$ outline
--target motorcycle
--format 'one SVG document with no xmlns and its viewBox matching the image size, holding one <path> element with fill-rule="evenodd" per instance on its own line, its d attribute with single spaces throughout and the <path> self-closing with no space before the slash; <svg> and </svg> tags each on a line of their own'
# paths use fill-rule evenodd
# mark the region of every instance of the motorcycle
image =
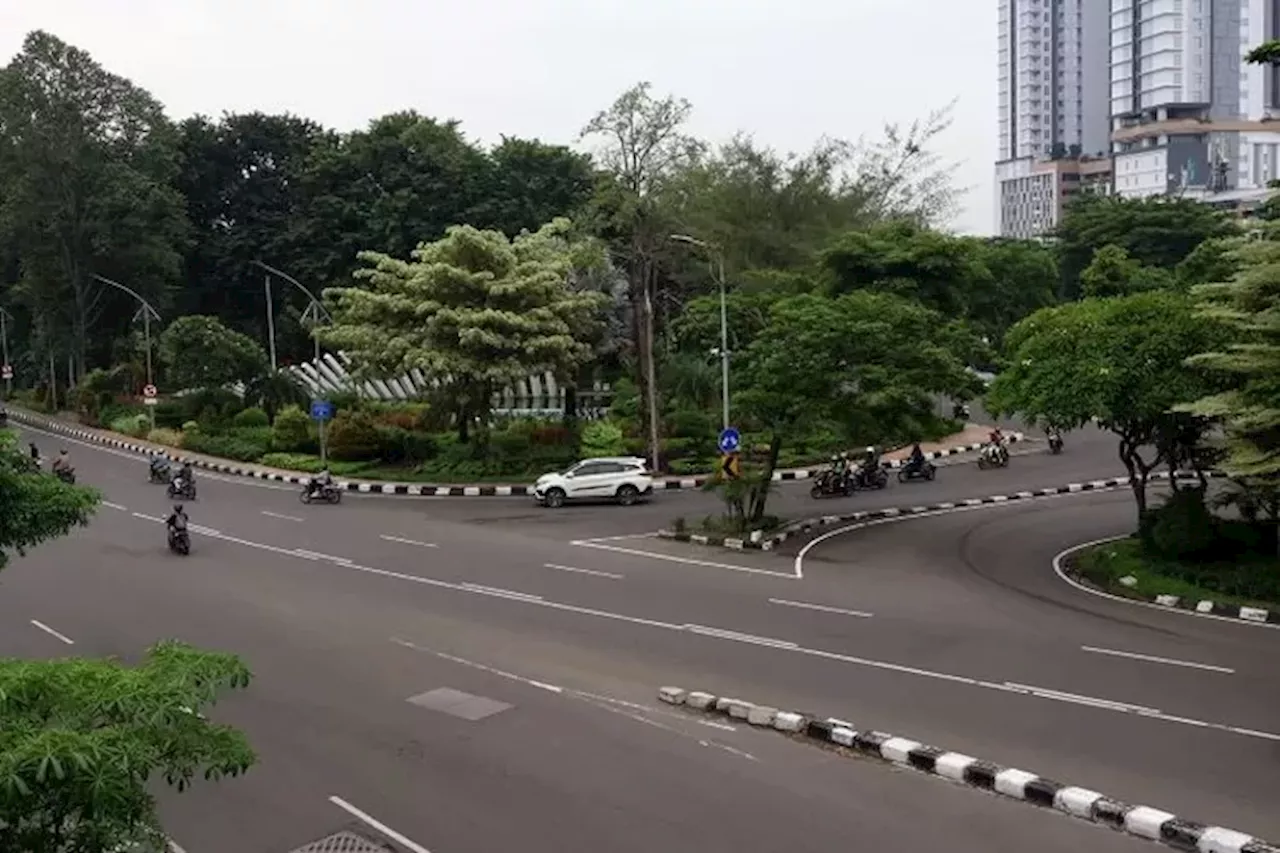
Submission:
<svg viewBox="0 0 1280 853">
<path fill-rule="evenodd" d="M 1007 467 L 1009 463 L 1009 456 L 1007 450 L 1000 446 L 988 443 L 980 451 L 978 459 L 978 467 L 982 470 Z"/>
<path fill-rule="evenodd" d="M 337 505 L 341 502 L 342 492 L 335 484 L 328 484 L 320 486 L 317 490 L 313 491 L 312 484 L 307 484 L 300 494 L 301 503 L 310 505 L 315 500 Z"/>
<path fill-rule="evenodd" d="M 58 479 L 67 484 L 72 485 L 76 484 L 75 468 L 64 466 L 54 470 L 54 474 Z"/>
<path fill-rule="evenodd" d="M 900 483 L 904 483 L 913 480 L 920 480 L 933 481 L 936 475 L 936 466 L 928 460 L 924 460 L 918 465 L 905 465 L 898 470 L 897 478 Z"/>
<path fill-rule="evenodd" d="M 848 471 L 837 471 L 832 468 L 819 473 L 810 490 L 810 497 L 816 499 L 826 497 L 851 495 L 854 487 Z"/>
<path fill-rule="evenodd" d="M 163 484 L 172 482 L 172 476 L 170 467 L 167 464 L 159 466 L 149 466 L 149 482 L 153 484 Z"/>
<path fill-rule="evenodd" d="M 181 498 L 187 500 L 196 500 L 196 487 L 194 481 L 184 477 L 178 476 L 169 481 L 167 492 L 169 498 Z"/>
<path fill-rule="evenodd" d="M 884 489 L 888 485 L 889 479 L 886 471 L 880 464 L 873 467 L 860 467 L 852 474 L 853 489 L 860 490 Z"/>
<path fill-rule="evenodd" d="M 1050 450 L 1053 455 L 1057 455 L 1061 453 L 1064 447 L 1064 442 L 1062 436 L 1055 433 L 1048 436 L 1048 445 Z"/>
<path fill-rule="evenodd" d="M 189 534 L 185 526 L 181 527 L 170 527 L 168 534 L 168 545 L 170 550 L 183 556 L 189 555 L 190 549 L 190 545 Z"/>
</svg>

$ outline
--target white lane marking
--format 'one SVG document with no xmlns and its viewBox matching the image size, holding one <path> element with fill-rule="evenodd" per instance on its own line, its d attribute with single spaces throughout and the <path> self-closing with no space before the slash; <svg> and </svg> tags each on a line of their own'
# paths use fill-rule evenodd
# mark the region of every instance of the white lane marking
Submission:
<svg viewBox="0 0 1280 853">
<path fill-rule="evenodd" d="M 623 579 L 624 575 L 601 571 L 578 568 L 556 564 L 546 563 L 543 567 L 555 570 L 577 573 L 612 579 Z"/>
<path fill-rule="evenodd" d="M 1138 714 L 1146 716 L 1159 715 L 1163 713 L 1158 709 L 1078 694 L 1005 681 L 1004 685 L 1011 690 L 1017 692 L 1024 692 L 1034 696 L 1104 709 Z"/>
<path fill-rule="evenodd" d="M 795 579 L 790 573 L 741 566 L 672 555 L 660 554 L 637 549 L 601 544 L 603 540 L 589 540 L 575 540 L 569 543 L 575 546 L 593 548 L 612 552 L 689 565 L 702 566 L 729 570 L 752 574 L 763 575 L 785 580 Z"/>
<path fill-rule="evenodd" d="M 273 518 L 296 522 L 302 522 L 305 520 L 298 517 L 286 515 L 264 510 L 260 513 Z"/>
<path fill-rule="evenodd" d="M 871 618 L 874 614 L 867 612 L 851 610 L 829 606 L 774 598 L 770 598 L 769 602 L 774 604 L 831 613 L 861 618 Z"/>
<path fill-rule="evenodd" d="M 167 846 L 170 853 L 187 853 L 184 849 L 171 839 L 167 839 Z"/>
<path fill-rule="evenodd" d="M 543 601 L 543 597 L 522 592 L 470 583 L 462 583 L 461 588 L 473 592 L 486 595 L 490 595 L 522 601 L 539 602 Z"/>
<path fill-rule="evenodd" d="M 427 548 L 434 548 L 438 547 L 436 544 L 423 542 L 416 540 L 383 534 L 379 536 L 383 540 Z"/>
<path fill-rule="evenodd" d="M 681 719 L 686 721 L 691 720 L 705 726 L 731 732 L 737 731 L 737 727 L 712 720 L 708 720 L 662 709 L 651 706 L 584 691 L 571 689 L 567 692 L 575 697 L 591 699 L 638 711 Z"/>
<path fill-rule="evenodd" d="M 687 624 L 682 627 L 688 632 L 738 642 L 789 650 L 798 650 L 799 646 L 793 642 L 787 641 L 724 629 L 694 624 Z"/>
<path fill-rule="evenodd" d="M 317 561 L 329 561 L 341 564 L 346 564 L 351 562 L 349 558 L 340 557 L 301 549 L 294 549 L 294 553 L 306 559 Z"/>
<path fill-rule="evenodd" d="M 68 645 L 74 645 L 74 641 L 65 635 L 45 624 L 32 618 L 30 622 L 33 626 Z"/>
<path fill-rule="evenodd" d="M 414 853 L 431 853 L 428 849 L 422 846 L 339 797 L 331 795 L 328 799 L 331 803 L 340 808 L 391 840 L 398 843 Z"/>
<path fill-rule="evenodd" d="M 134 517 L 155 523 L 163 523 L 164 519 L 158 517 L 136 512 L 130 513 Z"/>
<path fill-rule="evenodd" d="M 341 568 L 447 590 L 489 595 L 531 605 L 626 623 L 679 632 L 696 633 L 730 641 L 769 646 L 782 651 L 874 669 L 1010 693 L 1028 695 L 1029 690 L 1005 684 L 806 647 L 751 635 L 713 629 L 708 634 L 705 626 L 683 625 L 560 602 L 544 600 L 540 597 L 471 584 L 458 584 L 437 579 L 351 563 L 334 564 Z M 1280 742 L 1279 734 L 1154 712 L 1141 714 L 1147 718 Z M 242 539 L 223 534 L 215 538 L 249 547 L 298 559 L 299 555 L 288 549 Z M 1095 700 L 1094 707 L 1106 710 L 1124 712 L 1132 706 L 1107 700 Z M 1072 701 L 1060 692 L 1034 688 L 1038 698 Z M 702 632 L 689 630 L 702 626 Z"/>
<path fill-rule="evenodd" d="M 558 694 L 563 693 L 564 689 L 558 686 L 528 678 L 473 661 L 443 652 L 420 646 L 409 641 L 391 637 L 391 642 L 404 647 L 429 654 L 454 663 L 472 668 L 550 692 Z"/>
<path fill-rule="evenodd" d="M 1170 607 L 1150 602 L 1132 599 L 1095 589 L 1072 578 L 1067 575 L 1063 563 L 1064 559 L 1072 553 L 1092 546 L 1130 538 L 1126 535 L 1107 537 L 1078 544 L 1066 549 L 1055 555 L 1052 561 L 1053 570 L 1059 579 L 1078 590 L 1092 595 L 1128 604 L 1186 616 L 1222 621 L 1253 628 L 1280 629 L 1280 624 L 1255 622 L 1220 615 Z"/>
<path fill-rule="evenodd" d="M 210 528 L 198 525 L 189 525 L 189 529 L 193 532 L 199 534 L 214 537 L 221 535 L 220 531 Z"/>
<path fill-rule="evenodd" d="M 123 511 L 128 511 L 126 507 L 112 502 L 106 501 L 102 501 L 102 505 L 116 510 Z"/>
<path fill-rule="evenodd" d="M 1083 651 L 1098 654 L 1126 658 L 1148 662 L 1171 665 L 1227 674 L 1234 674 L 1236 670 L 1232 668 L 1143 654 L 1088 646 L 1080 646 Z"/>
<path fill-rule="evenodd" d="M 721 749 L 738 756 L 753 761 L 759 761 L 756 757 L 750 754 L 715 741 L 710 741 L 691 735 L 674 727 L 649 718 L 640 713 L 582 696 L 578 696 L 580 700 L 600 709 L 617 714 L 640 723 L 675 735 L 679 737 L 695 740 L 700 746 Z"/>
<path fill-rule="evenodd" d="M 952 502 L 954 505 L 927 512 L 908 513 L 882 518 L 866 520 L 826 532 L 806 543 L 794 558 L 792 578 L 803 579 L 803 561 L 812 549 L 821 543 L 836 536 L 870 527 L 956 513 L 990 509 L 995 507 L 1022 506 L 1058 498 L 1100 494 L 1129 488 L 1126 486 L 1116 486 L 1107 488 L 1047 495 L 1030 492 L 1031 497 L 1025 500 L 977 504 L 964 504 L 959 500 Z"/>
</svg>

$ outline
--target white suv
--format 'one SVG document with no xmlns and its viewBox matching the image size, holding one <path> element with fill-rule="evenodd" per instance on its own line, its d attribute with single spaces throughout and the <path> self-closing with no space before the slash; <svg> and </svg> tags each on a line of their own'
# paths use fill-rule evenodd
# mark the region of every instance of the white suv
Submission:
<svg viewBox="0 0 1280 853">
<path fill-rule="evenodd" d="M 650 497 L 653 492 L 653 479 L 648 470 L 646 461 L 638 457 L 610 457 L 586 459 L 578 462 L 565 471 L 545 474 L 536 481 L 533 489 L 534 497 L 540 504 L 556 509 L 569 500 L 601 501 L 612 500 L 628 507 L 644 497 Z"/>
</svg>

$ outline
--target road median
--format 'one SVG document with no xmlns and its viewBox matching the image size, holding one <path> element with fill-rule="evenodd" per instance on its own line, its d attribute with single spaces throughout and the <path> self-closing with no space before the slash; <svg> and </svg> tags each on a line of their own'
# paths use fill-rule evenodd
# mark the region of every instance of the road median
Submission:
<svg viewBox="0 0 1280 853">
<path fill-rule="evenodd" d="M 1018 800 L 1098 824 L 1135 837 L 1201 853 L 1280 853 L 1280 847 L 1241 831 L 1183 818 L 1152 806 L 1128 804 L 1088 788 L 1063 784 L 1047 777 L 926 744 L 910 738 L 876 730 L 862 730 L 843 720 L 752 703 L 741 699 L 670 686 L 660 688 L 658 696 L 665 703 L 701 715 L 728 718 L 830 748 L 847 755 L 874 758 L 899 768 L 910 769 L 1004 797 Z"/>
</svg>

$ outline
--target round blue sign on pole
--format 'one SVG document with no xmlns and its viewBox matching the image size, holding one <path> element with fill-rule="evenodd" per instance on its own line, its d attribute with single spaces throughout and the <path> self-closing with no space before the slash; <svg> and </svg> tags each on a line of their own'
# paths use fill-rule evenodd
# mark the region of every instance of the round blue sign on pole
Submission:
<svg viewBox="0 0 1280 853">
<path fill-rule="evenodd" d="M 741 437 L 739 431 L 735 428 L 730 427 L 725 429 L 720 433 L 718 443 L 719 448 L 722 453 L 733 453 L 738 451 L 741 441 Z"/>
</svg>

